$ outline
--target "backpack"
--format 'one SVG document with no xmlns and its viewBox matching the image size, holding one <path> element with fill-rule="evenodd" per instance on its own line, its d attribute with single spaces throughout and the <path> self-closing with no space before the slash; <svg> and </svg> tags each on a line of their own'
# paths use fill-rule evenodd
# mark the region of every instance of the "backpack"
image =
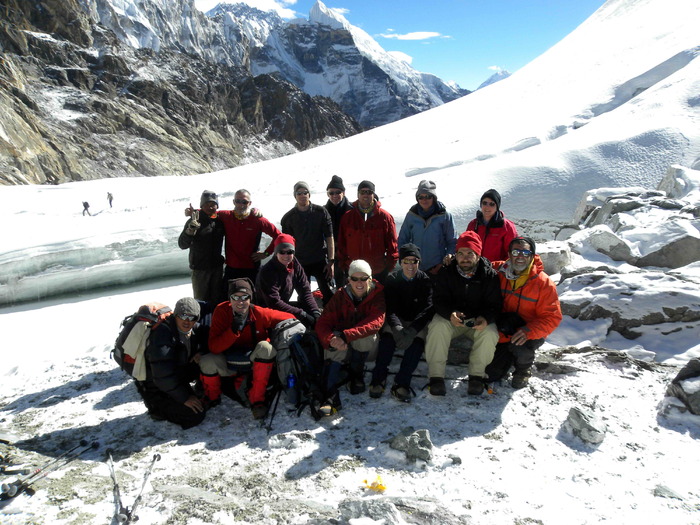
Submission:
<svg viewBox="0 0 700 525">
<path fill-rule="evenodd" d="M 128 353 L 129 345 L 127 341 L 133 330 L 137 325 L 148 332 L 142 334 L 146 338 L 141 340 L 141 346 L 140 351 L 145 350 L 150 334 L 168 318 L 173 313 L 170 307 L 159 303 L 148 303 L 143 305 L 134 313 L 124 318 L 121 323 L 120 327 L 120 331 L 111 354 L 121 369 L 134 378 L 134 366 L 137 359 Z M 134 336 L 138 336 L 138 333 L 134 333 Z"/>
<path fill-rule="evenodd" d="M 277 353 L 276 359 L 278 376 L 281 388 L 285 390 L 287 401 L 297 409 L 297 415 L 301 414 L 305 407 L 309 405 L 313 418 L 318 420 L 321 416 L 317 409 L 323 398 L 323 350 L 316 334 L 312 332 L 307 332 L 303 324 L 298 319 L 288 319 L 277 324 L 272 333 L 271 342 Z M 294 378 L 293 385 L 289 384 L 290 376 Z"/>
</svg>

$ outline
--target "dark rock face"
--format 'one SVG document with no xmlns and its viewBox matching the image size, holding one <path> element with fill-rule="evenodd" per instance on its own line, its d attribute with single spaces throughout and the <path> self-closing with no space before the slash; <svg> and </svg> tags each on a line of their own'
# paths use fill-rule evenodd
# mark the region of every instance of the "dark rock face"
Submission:
<svg viewBox="0 0 700 525">
<path fill-rule="evenodd" d="M 53 183 L 122 176 L 185 175 L 212 171 L 279 155 L 279 151 L 290 153 L 360 132 L 360 126 L 329 99 L 308 96 L 287 82 L 268 75 L 253 78 L 244 67 L 213 62 L 169 48 L 157 52 L 148 48 L 136 49 L 123 45 L 114 33 L 95 23 L 77 0 L 46 0 L 35 2 L 0 0 L 3 21 L 0 25 L 0 45 L 3 52 L 0 73 L 0 184 Z M 251 141 L 260 146 L 247 151 L 245 145 Z"/>
</svg>

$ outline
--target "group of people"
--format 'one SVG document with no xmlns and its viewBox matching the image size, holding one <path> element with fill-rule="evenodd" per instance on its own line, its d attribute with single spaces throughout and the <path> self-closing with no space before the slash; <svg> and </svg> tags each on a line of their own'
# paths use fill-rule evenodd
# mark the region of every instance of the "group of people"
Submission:
<svg viewBox="0 0 700 525">
<path fill-rule="evenodd" d="M 453 217 L 437 197 L 435 182 L 424 180 L 417 186 L 416 204 L 409 209 L 397 236 L 394 218 L 381 205 L 371 180 L 359 183 L 356 202 L 349 203 L 342 179 L 335 174 L 327 186 L 328 202 L 323 206 L 311 203 L 311 187 L 301 180 L 293 186 L 295 205 L 281 219 L 281 231 L 252 206 L 251 192 L 241 189 L 235 193 L 233 210 L 219 210 L 218 194 L 204 190 L 198 210 L 191 206 L 185 212 L 189 217 L 179 238 L 179 248 L 188 249 L 194 297 L 181 299 L 175 306 L 174 315 L 156 332 L 146 352 L 149 374 L 138 386 L 151 415 L 190 427 L 201 421 L 207 409 L 219 403 L 222 393 L 250 407 L 254 418 L 263 418 L 267 412 L 266 390 L 275 369 L 276 349 L 270 341 L 273 328 L 284 321 L 295 318 L 316 334 L 325 354 L 324 401 L 319 408 L 327 416 L 341 410 L 340 388 L 345 385 L 353 396 L 368 391 L 371 398 L 380 398 L 386 391 L 390 365 L 397 349 L 403 357 L 390 389 L 392 397 L 408 404 L 415 395 L 410 383 L 422 355 L 428 364 L 428 392 L 434 396 L 446 396 L 445 371 L 450 344 L 454 338 L 465 334 L 473 343 L 469 357 L 467 394 L 480 395 L 489 383 L 505 379 L 513 367 L 512 388 L 523 388 L 528 384 L 536 351 L 562 319 L 555 283 L 545 273 L 533 239 L 518 235 L 514 224 L 501 212 L 501 194 L 491 188 L 482 195 L 476 217 L 457 237 Z M 260 250 L 262 232 L 273 239 L 266 249 Z M 366 362 L 374 362 L 368 387 Z M 316 279 L 318 291 L 312 293 L 309 277 Z"/>
</svg>

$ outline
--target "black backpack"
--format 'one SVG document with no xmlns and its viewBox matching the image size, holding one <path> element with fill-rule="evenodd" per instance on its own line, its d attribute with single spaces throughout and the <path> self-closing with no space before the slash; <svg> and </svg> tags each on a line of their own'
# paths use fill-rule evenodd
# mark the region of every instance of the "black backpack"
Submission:
<svg viewBox="0 0 700 525">
<path fill-rule="evenodd" d="M 120 331 L 111 354 L 121 369 L 125 371 L 128 375 L 133 377 L 133 372 L 135 360 L 124 351 L 124 344 L 134 328 L 139 322 L 146 322 L 151 333 L 172 314 L 171 308 L 165 305 L 158 303 L 149 303 L 142 306 L 134 313 L 124 318 L 121 323 L 120 327 Z"/>
<path fill-rule="evenodd" d="M 308 405 L 312 416 L 316 420 L 321 419 L 322 415 L 319 408 L 324 399 L 325 386 L 324 369 L 324 357 L 322 345 L 315 332 L 307 332 L 301 335 L 294 336 L 289 344 L 291 361 L 293 366 L 293 373 L 295 377 L 295 384 L 293 388 L 288 388 L 289 395 L 293 395 L 298 417 Z"/>
</svg>

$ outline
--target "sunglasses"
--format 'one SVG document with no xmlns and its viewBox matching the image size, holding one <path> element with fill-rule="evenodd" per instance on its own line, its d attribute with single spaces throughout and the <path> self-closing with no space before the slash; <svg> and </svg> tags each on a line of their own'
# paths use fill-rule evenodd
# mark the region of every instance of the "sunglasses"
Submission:
<svg viewBox="0 0 700 525">
<path fill-rule="evenodd" d="M 350 276 L 349 279 L 354 282 L 359 282 L 366 281 L 370 279 L 370 277 L 358 277 Z"/>
<path fill-rule="evenodd" d="M 431 200 L 432 198 L 432 196 L 430 195 L 419 195 L 418 198 L 420 200 Z"/>
<path fill-rule="evenodd" d="M 280 250 L 276 253 L 283 255 L 294 255 L 296 251 L 292 250 Z"/>
<path fill-rule="evenodd" d="M 330 196 L 337 196 L 342 194 L 344 192 L 340 191 L 329 191 L 326 193 Z"/>
<path fill-rule="evenodd" d="M 252 297 L 248 294 L 243 294 L 245 295 L 231 296 L 230 298 L 232 302 L 242 302 L 247 301 Z"/>
<path fill-rule="evenodd" d="M 530 250 L 518 249 L 514 249 L 509 253 L 514 257 L 522 256 L 527 257 L 533 256 L 533 252 Z"/>
<path fill-rule="evenodd" d="M 190 322 L 195 321 L 199 318 L 195 315 L 181 314 L 177 316 L 181 320 Z"/>
<path fill-rule="evenodd" d="M 491 201 L 482 201 L 481 204 L 483 206 L 495 207 L 496 205 L 496 203 Z"/>
<path fill-rule="evenodd" d="M 401 261 L 402 264 L 409 265 L 415 265 L 419 264 L 419 260 L 417 259 L 405 259 Z"/>
<path fill-rule="evenodd" d="M 243 199 L 234 199 L 234 203 L 237 204 L 246 205 L 250 204 L 251 201 Z"/>
<path fill-rule="evenodd" d="M 358 194 L 363 195 L 372 195 L 375 193 L 371 190 L 367 190 L 363 189 L 358 192 Z"/>
<path fill-rule="evenodd" d="M 308 195 L 310 193 L 307 191 L 298 191 L 294 194 L 300 196 L 304 195 Z"/>
</svg>

